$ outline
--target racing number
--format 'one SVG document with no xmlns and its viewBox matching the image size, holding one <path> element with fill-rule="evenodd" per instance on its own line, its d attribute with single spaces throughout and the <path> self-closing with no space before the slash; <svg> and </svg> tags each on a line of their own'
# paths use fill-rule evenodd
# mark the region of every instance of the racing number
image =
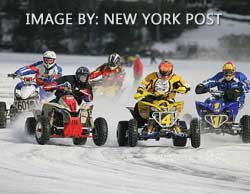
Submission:
<svg viewBox="0 0 250 194">
<path fill-rule="evenodd" d="M 165 126 L 169 126 L 171 123 L 171 114 L 168 114 L 163 118 L 161 123 L 167 125 Z"/>
<path fill-rule="evenodd" d="M 20 111 L 30 109 L 30 102 L 28 101 L 17 101 L 16 104 L 16 108 Z"/>
</svg>

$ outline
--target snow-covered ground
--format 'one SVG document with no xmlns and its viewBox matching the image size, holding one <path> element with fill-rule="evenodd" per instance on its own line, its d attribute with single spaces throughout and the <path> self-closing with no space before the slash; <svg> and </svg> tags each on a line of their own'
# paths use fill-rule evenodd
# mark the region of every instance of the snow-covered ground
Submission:
<svg viewBox="0 0 250 194">
<path fill-rule="evenodd" d="M 102 147 L 95 146 L 91 140 L 84 146 L 74 146 L 70 139 L 52 139 L 48 145 L 38 145 L 33 137 L 27 137 L 23 128 L 26 115 L 20 118 L 6 128 L 0 130 L 0 194 L 24 194 L 45 193 L 49 194 L 78 193 L 94 194 L 99 193 L 106 194 L 163 194 L 167 193 L 176 194 L 188 193 L 213 194 L 250 194 L 250 144 L 243 144 L 239 136 L 209 134 L 202 136 L 202 143 L 200 148 L 194 150 L 189 143 L 185 148 L 177 148 L 172 146 L 171 140 L 163 139 L 158 142 L 151 140 L 144 142 L 140 142 L 138 146 L 133 148 L 125 147 L 118 147 L 116 140 L 116 125 L 119 120 L 125 120 L 130 118 L 129 112 L 124 107 L 134 105 L 133 95 L 135 91 L 133 84 L 132 69 L 126 68 L 127 77 L 124 85 L 125 89 L 120 98 L 112 101 L 107 99 L 95 99 L 94 117 L 102 116 L 107 119 L 109 127 L 109 135 L 107 144 Z M 192 89 L 188 95 L 179 95 L 176 99 L 183 99 L 185 103 L 184 113 L 189 113 L 196 117 L 194 101 L 205 99 L 206 95 L 197 96 L 193 93 L 195 85 L 220 70 L 225 61 L 173 60 L 176 73 L 181 75 L 190 84 Z M 19 67 L 40 59 L 42 55 L 28 54 L 0 53 L 0 101 L 6 101 L 9 105 L 13 99 L 13 88 L 17 81 L 7 78 L 5 74 L 14 72 Z M 79 65 L 85 65 L 92 69 L 106 61 L 106 57 L 90 57 L 58 55 L 58 62 L 63 68 L 65 74 L 72 74 Z M 235 61 L 238 70 L 245 72 L 249 78 L 250 67 L 248 64 Z M 157 66 L 149 66 L 149 59 L 143 59 L 144 67 L 144 74 L 157 70 Z M 250 96 L 247 95 L 246 105 L 239 115 L 249 114 L 250 106 Z"/>
</svg>

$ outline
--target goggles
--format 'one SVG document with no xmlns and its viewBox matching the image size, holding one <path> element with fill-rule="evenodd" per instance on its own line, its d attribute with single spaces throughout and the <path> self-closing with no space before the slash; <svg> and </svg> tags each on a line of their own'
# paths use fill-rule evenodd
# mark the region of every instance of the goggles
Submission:
<svg viewBox="0 0 250 194">
<path fill-rule="evenodd" d="M 46 57 L 44 57 L 44 60 L 45 64 L 53 64 L 55 61 L 55 59 Z"/>
<path fill-rule="evenodd" d="M 82 75 L 81 74 L 79 78 L 80 82 L 86 82 L 88 77 L 88 75 L 86 74 Z"/>
<path fill-rule="evenodd" d="M 223 73 L 224 77 L 229 77 L 234 75 L 236 73 L 232 70 L 224 70 Z"/>
</svg>

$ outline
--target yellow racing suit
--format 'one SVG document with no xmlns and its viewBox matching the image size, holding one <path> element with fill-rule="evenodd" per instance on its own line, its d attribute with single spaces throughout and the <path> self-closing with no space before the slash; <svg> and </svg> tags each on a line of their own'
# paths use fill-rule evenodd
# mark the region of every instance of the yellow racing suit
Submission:
<svg viewBox="0 0 250 194">
<path fill-rule="evenodd" d="M 153 72 L 146 76 L 142 81 L 140 85 L 137 89 L 137 91 L 134 97 L 137 100 L 152 102 L 152 101 L 157 99 L 157 96 L 161 96 L 161 98 L 170 102 L 174 102 L 174 98 L 177 92 L 178 93 L 184 94 L 186 93 L 190 90 L 190 86 L 178 75 L 173 73 L 167 80 L 162 77 L 160 73 L 156 72 Z M 148 116 L 143 116 L 139 113 L 139 109 L 138 104 L 137 102 L 134 108 L 134 116 L 137 120 L 139 126 L 144 124 L 149 116 L 149 113 L 147 114 Z"/>
</svg>

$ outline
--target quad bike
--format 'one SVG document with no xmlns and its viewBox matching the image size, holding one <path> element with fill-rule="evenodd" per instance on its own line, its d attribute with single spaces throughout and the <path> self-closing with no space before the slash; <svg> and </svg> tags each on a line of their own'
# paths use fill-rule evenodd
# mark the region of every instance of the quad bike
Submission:
<svg viewBox="0 0 250 194">
<path fill-rule="evenodd" d="M 138 102 L 139 112 L 142 118 L 147 118 L 147 123 L 143 126 L 138 126 L 137 121 L 135 117 L 135 112 L 133 107 L 127 107 L 134 118 L 127 121 L 119 121 L 117 129 L 117 138 L 119 146 L 130 146 L 132 147 L 137 145 L 138 140 L 143 140 L 154 139 L 159 141 L 161 137 L 166 138 L 172 138 L 174 146 L 178 146 L 182 147 L 186 146 L 187 138 L 190 138 L 192 147 L 197 148 L 200 146 L 200 132 L 198 129 L 192 130 L 194 129 L 188 130 L 185 121 L 179 119 L 181 113 L 183 109 L 184 103 L 183 101 L 173 102 L 162 99 L 160 100 L 154 100 L 153 103 L 141 100 Z"/>
<path fill-rule="evenodd" d="M 91 82 L 90 82 L 92 86 L 94 95 L 96 96 L 107 97 L 111 98 L 116 96 L 121 93 L 122 89 L 122 85 L 124 80 L 125 74 L 126 73 L 122 73 L 118 75 L 114 74 L 109 75 L 109 76 L 99 80 L 91 80 Z"/>
<path fill-rule="evenodd" d="M 198 114 L 200 118 L 193 118 L 190 124 L 192 129 L 200 129 L 202 133 L 214 133 L 219 134 L 224 133 L 232 135 L 241 135 L 244 143 L 250 143 L 250 115 L 245 115 L 241 118 L 239 123 L 235 122 L 236 117 L 240 108 L 240 104 L 239 101 L 231 102 L 227 102 L 223 101 L 224 91 L 210 90 L 212 97 L 208 98 L 203 102 L 196 101 L 196 107 Z"/>
<path fill-rule="evenodd" d="M 39 91 L 39 87 L 34 80 L 34 78 L 30 77 L 17 76 L 21 81 L 16 86 L 14 90 L 14 101 L 12 105 L 10 107 L 8 110 L 5 102 L 0 102 L 0 128 L 4 128 L 6 127 L 7 119 L 9 119 L 12 121 L 15 119 L 18 114 L 25 112 L 30 111 L 38 105 L 40 101 Z M 13 77 L 11 78 L 17 77 L 13 74 L 8 74 L 8 77 Z"/>
<path fill-rule="evenodd" d="M 87 103 L 83 101 L 79 105 L 73 93 L 77 90 L 81 93 L 85 92 L 78 89 L 67 89 L 66 95 L 61 97 L 58 102 L 54 102 L 44 103 L 41 111 L 34 111 L 34 117 L 27 118 L 25 126 L 26 126 L 26 129 L 30 134 L 35 133 L 35 137 L 38 143 L 42 145 L 46 144 L 50 138 L 72 138 L 74 145 L 84 145 L 88 138 L 93 138 L 94 143 L 99 146 L 105 145 L 107 139 L 108 133 L 108 128 L 107 123 L 105 119 L 100 117 L 93 122 L 92 113 L 93 106 L 91 103 Z M 58 89 L 64 87 L 65 90 L 64 85 L 57 85 Z"/>
</svg>

